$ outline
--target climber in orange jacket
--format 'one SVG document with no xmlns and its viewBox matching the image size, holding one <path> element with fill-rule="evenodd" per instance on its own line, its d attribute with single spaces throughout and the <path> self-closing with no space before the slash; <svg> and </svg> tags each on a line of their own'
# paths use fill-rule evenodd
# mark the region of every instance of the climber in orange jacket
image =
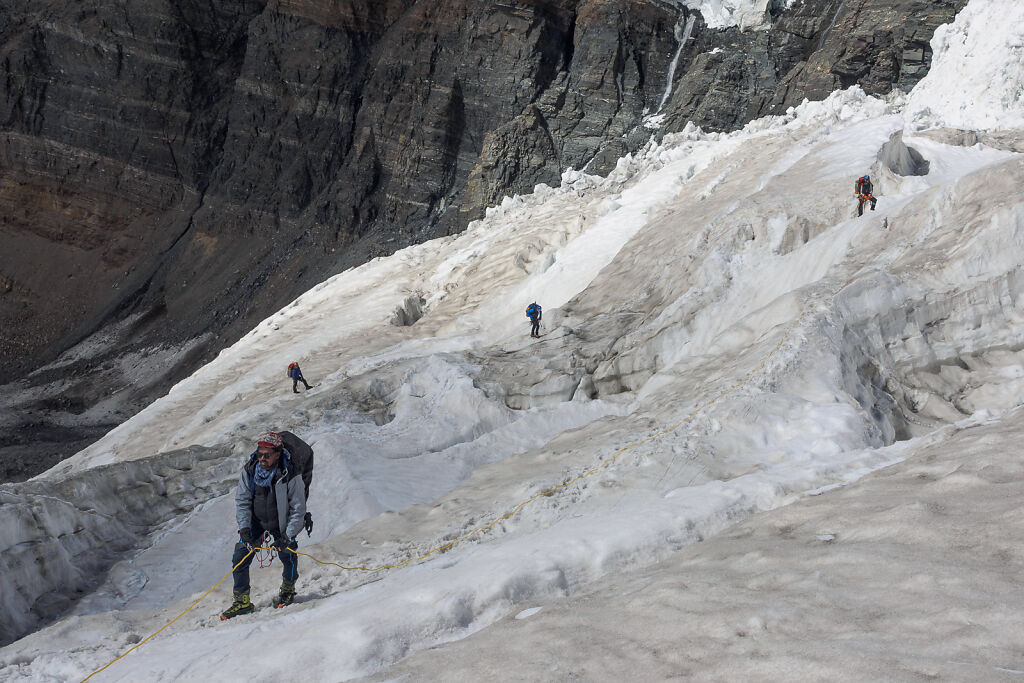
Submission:
<svg viewBox="0 0 1024 683">
<path fill-rule="evenodd" d="M 870 202 L 870 208 L 873 212 L 876 208 L 877 200 L 872 193 L 873 187 L 869 175 L 865 175 L 857 179 L 855 186 L 855 193 L 858 198 L 858 216 L 863 215 L 864 206 L 866 202 Z"/>
</svg>

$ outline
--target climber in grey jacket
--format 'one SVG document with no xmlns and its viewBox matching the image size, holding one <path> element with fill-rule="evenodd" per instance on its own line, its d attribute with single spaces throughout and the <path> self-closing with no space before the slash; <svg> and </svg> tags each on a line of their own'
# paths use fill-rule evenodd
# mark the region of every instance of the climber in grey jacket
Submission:
<svg viewBox="0 0 1024 683">
<path fill-rule="evenodd" d="M 249 568 L 253 558 L 252 547 L 258 547 L 265 531 L 272 535 L 282 566 L 283 580 L 280 593 L 274 603 L 274 607 L 284 607 L 294 601 L 297 570 L 296 537 L 303 528 L 306 509 L 304 484 L 299 467 L 290 467 L 290 453 L 284 448 L 282 436 L 275 432 L 267 432 L 259 438 L 256 450 L 243 467 L 235 494 L 239 540 L 235 547 L 232 559 L 234 586 L 234 602 L 220 617 L 226 619 L 255 611 L 249 596 L 250 587 Z"/>
</svg>

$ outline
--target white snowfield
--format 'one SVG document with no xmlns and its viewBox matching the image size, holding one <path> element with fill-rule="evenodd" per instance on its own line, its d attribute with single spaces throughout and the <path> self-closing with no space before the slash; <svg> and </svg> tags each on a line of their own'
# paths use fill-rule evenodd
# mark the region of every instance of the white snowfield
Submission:
<svg viewBox="0 0 1024 683">
<path fill-rule="evenodd" d="M 163 398 L 92 446 L 29 484 L 0 486 L 0 586 L 9 645 L 0 650 L 0 680 L 80 681 L 171 621 L 227 573 L 235 532 L 231 482 L 262 430 L 291 428 L 314 446 L 317 462 L 310 503 L 315 533 L 299 538 L 300 551 L 347 566 L 407 565 L 380 571 L 346 570 L 300 557 L 297 604 L 273 610 L 281 566 L 252 570 L 255 614 L 219 621 L 230 600 L 230 579 L 160 634 L 89 680 L 452 680 L 920 680 L 1018 680 L 1024 673 L 1024 597 L 1016 584 L 1024 567 L 1024 471 L 1019 458 L 1024 380 L 1024 164 L 1020 98 L 995 96 L 980 108 L 964 89 L 933 97 L 934 78 L 993 73 L 1021 79 L 1014 27 L 1024 26 L 1024 6 L 1012 0 L 972 0 L 953 27 L 937 35 L 934 71 L 910 97 L 879 101 L 854 88 L 724 136 L 689 129 L 627 158 L 605 179 L 567 171 L 560 186 L 509 199 L 460 236 L 432 241 L 336 276 L 286 306 Z M 853 181 L 868 172 L 875 184 L 879 207 L 857 218 Z M 523 310 L 534 299 L 544 306 L 544 337 L 532 340 Z M 299 360 L 313 390 L 294 396 L 284 368 Z M 950 35 L 996 44 L 954 53 Z M 65 593 L 72 583 L 88 592 L 69 608 Z"/>
<path fill-rule="evenodd" d="M 919 125 L 930 126 L 938 125 L 977 130 L 1024 128 L 1024 42 L 1024 24 L 1018 21 L 1021 4 L 1015 0 L 992 0 L 988 2 L 970 2 L 957 16 L 953 23 L 939 27 L 932 41 L 934 60 L 928 77 L 913 90 L 907 117 Z"/>
<path fill-rule="evenodd" d="M 767 14 L 769 0 L 674 0 L 675 4 L 680 4 L 692 9 L 700 11 L 707 25 L 712 28 L 721 28 L 731 26 L 737 26 L 745 30 L 752 30 L 760 28 L 767 28 L 769 24 Z"/>
</svg>

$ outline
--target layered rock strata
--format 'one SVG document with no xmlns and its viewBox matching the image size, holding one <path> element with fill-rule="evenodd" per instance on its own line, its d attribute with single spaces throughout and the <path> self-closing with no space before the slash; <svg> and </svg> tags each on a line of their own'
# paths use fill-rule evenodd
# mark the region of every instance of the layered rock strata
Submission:
<svg viewBox="0 0 1024 683">
<path fill-rule="evenodd" d="M 297 294 L 333 273 L 416 242 L 461 230 L 488 205 L 542 182 L 554 184 L 568 166 L 601 174 L 656 133 L 681 129 L 689 120 L 707 129 L 731 130 L 755 118 L 857 83 L 872 94 L 910 88 L 928 71 L 930 38 L 967 0 L 810 0 L 769 3 L 764 29 L 710 28 L 699 13 L 670 2 L 651 0 L 443 0 L 417 3 L 412 0 L 129 0 L 123 3 L 0 0 L 0 236 L 0 366 L 5 386 L 0 425 L 25 437 L 0 451 L 8 479 L 39 471 L 141 407 Z"/>
</svg>

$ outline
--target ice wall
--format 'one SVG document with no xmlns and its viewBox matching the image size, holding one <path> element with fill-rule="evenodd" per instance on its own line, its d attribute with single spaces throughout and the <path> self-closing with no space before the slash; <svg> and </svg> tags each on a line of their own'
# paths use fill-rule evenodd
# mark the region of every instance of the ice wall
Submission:
<svg viewBox="0 0 1024 683">
<path fill-rule="evenodd" d="M 1024 33 L 1024 5 L 1018 0 L 974 0 L 957 15 L 955 22 L 938 27 L 931 41 L 934 57 L 929 74 L 911 92 L 907 116 L 915 127 L 922 128 L 936 125 L 975 130 L 1024 128 Z"/>
<path fill-rule="evenodd" d="M 12 641 L 66 612 L 80 596 L 103 580 L 106 570 L 125 555 L 151 527 L 190 511 L 195 505 L 227 492 L 237 476 L 237 465 L 219 448 L 192 447 L 139 460 L 99 467 L 58 478 L 0 485 L 0 610 L 0 645 Z"/>
</svg>

